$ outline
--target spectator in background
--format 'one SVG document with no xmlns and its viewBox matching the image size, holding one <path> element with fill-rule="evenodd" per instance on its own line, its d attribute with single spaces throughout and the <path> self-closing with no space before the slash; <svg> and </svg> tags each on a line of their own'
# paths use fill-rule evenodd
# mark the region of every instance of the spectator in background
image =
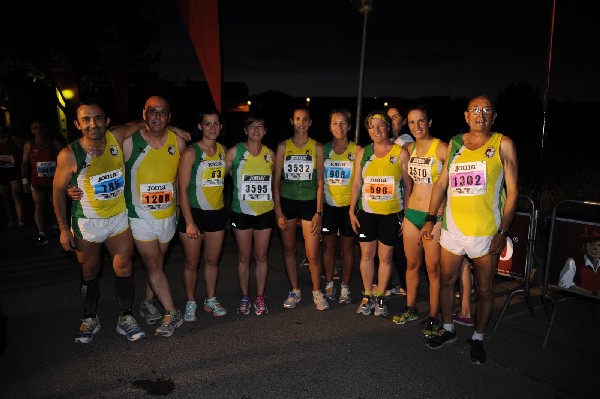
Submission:
<svg viewBox="0 0 600 399">
<path fill-rule="evenodd" d="M 31 192 L 32 197 L 34 204 L 34 220 L 38 231 L 37 244 L 46 244 L 48 241 L 45 230 L 46 200 L 52 205 L 52 185 L 56 167 L 56 160 L 59 152 L 62 148 L 61 143 L 49 134 L 48 126 L 46 122 L 40 119 L 33 119 L 30 124 L 30 129 L 33 137 L 24 143 L 23 156 L 21 170 L 23 178 L 23 187 L 25 192 Z M 53 236 L 58 234 L 58 228 L 55 224 L 53 227 Z"/>
<path fill-rule="evenodd" d="M 466 257 L 461 267 L 459 281 L 458 280 L 459 291 L 457 295 L 460 299 L 460 308 L 453 313 L 453 319 L 454 323 L 466 326 L 473 326 L 474 324 L 471 311 L 471 298 L 475 289 L 473 280 L 472 265 L 471 261 Z"/>
<path fill-rule="evenodd" d="M 565 265 L 559 275 L 558 287 L 565 289 L 581 294 L 600 297 L 600 229 L 596 227 L 584 226 L 584 232 L 580 236 L 583 240 L 581 247 L 581 255 L 567 259 Z"/>
<path fill-rule="evenodd" d="M 9 133 L 8 127 L 0 123 L 0 198 L 3 210 L 7 218 L 7 227 L 10 229 L 16 227 L 21 228 L 25 226 L 23 220 L 22 189 L 22 184 L 28 184 L 28 181 L 21 179 L 21 167 L 22 152 L 15 141 Z"/>
<path fill-rule="evenodd" d="M 393 258 L 395 268 L 399 277 L 398 283 L 391 286 L 386 292 L 386 296 L 395 295 L 406 295 L 407 286 L 406 281 L 407 260 L 405 255 L 404 244 L 402 236 L 402 228 L 400 234 L 394 245 Z M 409 134 L 403 132 L 406 125 L 406 115 L 400 105 L 396 104 L 391 104 L 386 108 L 386 112 L 392 121 L 392 125 L 390 141 L 401 146 L 403 148 L 408 149 L 408 145 L 415 141 Z"/>
</svg>

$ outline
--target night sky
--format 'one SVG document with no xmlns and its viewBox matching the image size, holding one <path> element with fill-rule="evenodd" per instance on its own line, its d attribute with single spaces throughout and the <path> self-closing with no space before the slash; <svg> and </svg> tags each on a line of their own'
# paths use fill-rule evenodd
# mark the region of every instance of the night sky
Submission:
<svg viewBox="0 0 600 399">
<path fill-rule="evenodd" d="M 552 0 L 518 1 L 422 1 L 380 0 L 368 15 L 363 94 L 367 97 L 395 97 L 412 98 L 430 96 L 468 97 L 483 93 L 494 95 L 511 83 L 526 82 L 543 93 L 546 85 L 552 5 Z M 326 96 L 355 97 L 358 89 L 364 15 L 353 9 L 350 0 L 229 0 L 220 2 L 221 39 L 224 81 L 246 83 L 252 96 L 272 89 L 296 96 Z M 600 102 L 600 81 L 597 77 L 600 66 L 599 6 L 592 0 L 573 1 L 557 0 L 550 82 L 550 99 Z M 162 38 L 154 47 L 162 52 L 162 61 L 156 68 L 162 78 L 179 83 L 186 79 L 203 80 L 203 75 L 176 5 L 160 2 Z"/>
</svg>

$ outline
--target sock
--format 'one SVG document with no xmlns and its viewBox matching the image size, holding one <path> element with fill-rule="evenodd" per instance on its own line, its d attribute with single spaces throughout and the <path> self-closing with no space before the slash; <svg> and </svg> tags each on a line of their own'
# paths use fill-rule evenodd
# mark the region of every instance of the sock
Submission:
<svg viewBox="0 0 600 399">
<path fill-rule="evenodd" d="M 89 317 L 94 318 L 96 317 L 97 307 L 97 303 L 99 295 L 99 284 L 98 277 L 88 281 L 80 280 L 80 297 L 81 297 L 84 309 L 85 318 Z"/>
<path fill-rule="evenodd" d="M 444 323 L 443 325 L 443 329 L 450 332 L 454 332 L 454 325 L 453 323 L 449 324 Z"/>
<path fill-rule="evenodd" d="M 484 335 L 485 334 L 481 334 L 474 331 L 472 336 L 471 339 L 474 340 L 478 340 L 483 341 Z"/>
<path fill-rule="evenodd" d="M 133 304 L 134 292 L 134 285 L 132 276 L 124 277 L 119 277 L 115 276 L 114 285 L 114 290 L 119 306 L 123 315 L 123 311 L 129 310 L 130 315 Z"/>
</svg>

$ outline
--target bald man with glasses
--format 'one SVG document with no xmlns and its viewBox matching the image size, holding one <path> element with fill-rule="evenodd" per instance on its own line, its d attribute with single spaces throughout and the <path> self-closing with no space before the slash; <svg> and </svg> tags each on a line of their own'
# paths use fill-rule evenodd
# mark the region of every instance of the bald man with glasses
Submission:
<svg viewBox="0 0 600 399">
<path fill-rule="evenodd" d="M 439 333 L 428 339 L 426 345 L 431 349 L 437 349 L 457 339 L 452 316 L 454 304 L 454 290 L 464 258 L 468 256 L 472 261 L 477 290 L 476 321 L 473 335 L 468 341 L 471 346 L 470 357 L 473 364 L 483 364 L 487 360 L 483 344 L 484 332 L 490 319 L 494 304 L 493 289 L 494 276 L 501 252 L 505 246 L 509 228 L 515 215 L 518 195 L 518 165 L 516 148 L 513 141 L 503 134 L 492 132 L 492 127 L 497 115 L 492 102 L 487 96 L 477 96 L 470 101 L 464 115 L 469 128 L 468 132 L 454 136 L 449 144 L 445 163 L 439 178 L 433 188 L 425 224 L 421 231 L 421 240 L 437 239 L 441 245 L 440 301 L 443 325 Z M 437 218 L 437 212 L 446 196 L 447 201 L 442 220 L 442 229 L 439 237 L 433 237 L 432 231 Z"/>
</svg>

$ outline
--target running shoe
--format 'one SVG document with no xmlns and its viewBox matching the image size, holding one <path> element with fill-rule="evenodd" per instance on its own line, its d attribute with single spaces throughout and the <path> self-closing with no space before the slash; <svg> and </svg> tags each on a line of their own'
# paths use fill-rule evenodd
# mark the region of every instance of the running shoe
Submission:
<svg viewBox="0 0 600 399">
<path fill-rule="evenodd" d="M 292 309 L 296 307 L 297 303 L 299 303 L 301 299 L 301 290 L 297 289 L 290 292 L 288 298 L 285 300 L 283 305 L 285 308 Z"/>
<path fill-rule="evenodd" d="M 192 322 L 197 320 L 196 313 L 197 308 L 197 304 L 196 301 L 192 300 L 186 302 L 185 311 L 183 317 L 184 321 L 188 322 Z"/>
<path fill-rule="evenodd" d="M 454 314 L 453 312 L 453 321 L 458 324 L 466 326 L 474 326 L 474 321 L 472 317 L 462 317 L 459 312 L 455 312 Z"/>
<path fill-rule="evenodd" d="M 469 339 L 467 342 L 471 345 L 470 353 L 470 357 L 473 364 L 479 365 L 483 365 L 486 360 L 486 355 L 485 351 L 483 347 L 483 341 L 481 340 Z"/>
<path fill-rule="evenodd" d="M 183 320 L 179 311 L 174 310 L 164 315 L 161 325 L 156 329 L 155 334 L 157 336 L 169 337 L 173 335 L 175 328 L 179 327 L 183 324 Z"/>
<path fill-rule="evenodd" d="M 363 297 L 357 310 L 357 314 L 370 315 L 372 311 L 375 307 L 375 302 L 373 296 L 363 295 Z"/>
<path fill-rule="evenodd" d="M 257 295 L 254 302 L 255 314 L 257 315 L 261 315 L 266 314 L 269 312 L 267 307 L 266 304 L 266 297 L 263 295 Z"/>
<path fill-rule="evenodd" d="M 48 243 L 48 239 L 45 233 L 39 233 L 37 239 L 37 243 L 41 245 L 47 244 Z"/>
<path fill-rule="evenodd" d="M 313 291 L 313 300 L 316 306 L 317 310 L 325 310 L 329 309 L 329 305 L 323 294 L 321 290 L 317 290 L 319 291 Z"/>
<path fill-rule="evenodd" d="M 423 336 L 427 338 L 431 338 L 433 336 L 437 334 L 442 327 L 437 319 L 433 317 L 428 317 L 426 321 L 425 322 L 425 327 L 422 331 Z"/>
<path fill-rule="evenodd" d="M 248 296 L 243 296 L 241 299 L 237 309 L 237 313 L 240 315 L 249 315 L 251 306 L 251 304 L 250 300 Z"/>
<path fill-rule="evenodd" d="M 382 316 L 386 317 L 388 314 L 388 305 L 387 300 L 383 297 L 385 296 L 378 296 L 375 301 L 374 314 L 376 316 Z"/>
<path fill-rule="evenodd" d="M 333 301 L 335 301 L 336 291 L 336 287 L 335 289 L 334 284 L 332 280 L 331 282 L 327 283 L 325 288 L 325 292 L 324 295 L 326 299 Z"/>
<path fill-rule="evenodd" d="M 385 295 L 386 296 L 399 295 L 406 296 L 406 291 L 399 285 L 389 290 L 386 290 Z"/>
<path fill-rule="evenodd" d="M 135 341 L 145 337 L 145 333 L 140 328 L 137 322 L 131 314 L 126 316 L 120 316 L 116 327 L 116 331 L 120 334 L 126 336 L 129 341 Z"/>
<path fill-rule="evenodd" d="M 93 335 L 99 331 L 100 327 L 99 319 L 97 316 L 93 318 L 88 318 L 82 319 L 82 322 L 80 326 L 78 335 L 75 339 L 75 343 L 88 343 L 92 341 Z"/>
<path fill-rule="evenodd" d="M 213 298 L 205 299 L 204 304 L 204 312 L 208 312 L 213 314 L 213 316 L 220 317 L 226 315 L 227 313 L 226 309 L 222 307 L 222 306 L 216 297 L 211 297 Z"/>
<path fill-rule="evenodd" d="M 426 346 L 431 349 L 438 349 L 447 344 L 455 342 L 457 340 L 456 333 L 448 331 L 442 328 L 437 333 L 427 340 Z"/>
<path fill-rule="evenodd" d="M 414 320 L 418 320 L 418 312 L 416 307 L 405 307 L 402 312 L 401 314 L 393 316 L 392 321 L 396 324 L 402 325 Z"/>
<path fill-rule="evenodd" d="M 351 303 L 351 299 L 350 288 L 349 286 L 343 283 L 341 283 L 341 289 L 338 303 L 343 303 L 347 304 Z"/>
<path fill-rule="evenodd" d="M 143 300 L 140 309 L 140 315 L 146 319 L 146 323 L 151 325 L 162 319 L 161 314 L 155 306 L 152 300 Z"/>
</svg>

